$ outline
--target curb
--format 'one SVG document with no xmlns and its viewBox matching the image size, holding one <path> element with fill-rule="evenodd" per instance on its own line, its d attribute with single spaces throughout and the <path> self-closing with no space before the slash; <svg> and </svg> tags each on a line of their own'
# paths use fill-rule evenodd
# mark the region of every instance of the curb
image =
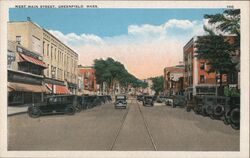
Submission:
<svg viewBox="0 0 250 158">
<path fill-rule="evenodd" d="M 21 111 L 23 112 L 19 112 L 6 115 L 9 116 L 7 117 L 12 116 L 19 115 L 27 113 L 27 111 Z"/>
</svg>

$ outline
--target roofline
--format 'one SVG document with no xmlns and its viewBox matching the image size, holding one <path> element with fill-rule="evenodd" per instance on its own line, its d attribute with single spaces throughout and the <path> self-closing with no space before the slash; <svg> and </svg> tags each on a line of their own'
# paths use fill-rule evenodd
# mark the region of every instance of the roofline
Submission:
<svg viewBox="0 0 250 158">
<path fill-rule="evenodd" d="M 78 65 L 78 67 L 79 69 L 84 68 L 94 68 L 94 66 L 86 66 Z"/>
<path fill-rule="evenodd" d="M 72 49 L 61 41 L 56 37 L 49 32 L 49 31 L 35 23 L 36 22 L 30 21 L 8 21 L 8 23 L 26 23 L 30 22 L 31 23 L 37 27 L 41 29 L 50 35 L 65 46 L 66 47 L 74 53 L 75 53 L 75 54 L 78 58 L 78 53 L 77 53 Z"/>
<path fill-rule="evenodd" d="M 56 37 L 49 32 L 49 31 L 44 28 L 40 28 L 43 30 L 57 40 L 61 43 L 66 47 L 72 51 L 74 53 L 76 53 L 74 54 L 78 56 L 78 53 L 77 53 L 72 49 L 61 41 Z"/>
</svg>

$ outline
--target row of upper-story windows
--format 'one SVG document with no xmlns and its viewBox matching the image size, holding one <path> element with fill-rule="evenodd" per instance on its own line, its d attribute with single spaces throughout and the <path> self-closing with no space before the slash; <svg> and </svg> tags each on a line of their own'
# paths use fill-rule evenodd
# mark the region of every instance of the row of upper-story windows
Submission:
<svg viewBox="0 0 250 158">
<path fill-rule="evenodd" d="M 73 69 L 70 71 L 75 71 L 75 70 L 77 66 L 77 61 L 76 57 L 71 56 L 73 55 L 68 55 L 62 50 L 57 48 L 55 45 L 51 44 L 51 45 L 48 43 L 44 41 L 43 44 L 43 55 L 47 55 L 47 57 L 50 57 L 51 61 L 57 61 L 60 65 L 64 66 L 63 65 L 69 70 L 69 69 Z"/>
</svg>

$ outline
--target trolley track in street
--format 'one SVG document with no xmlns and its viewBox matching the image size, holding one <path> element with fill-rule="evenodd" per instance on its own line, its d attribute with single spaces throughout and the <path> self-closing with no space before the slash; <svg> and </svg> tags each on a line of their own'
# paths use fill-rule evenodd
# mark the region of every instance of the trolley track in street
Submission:
<svg viewBox="0 0 250 158">
<path fill-rule="evenodd" d="M 139 111 L 143 120 L 145 126 L 148 134 L 153 147 L 156 152 L 157 150 L 157 148 L 152 135 L 149 128 L 146 120 L 141 110 L 140 103 L 139 105 L 138 101 L 136 101 L 137 106 L 139 109 Z"/>
<path fill-rule="evenodd" d="M 157 151 L 157 149 L 156 145 L 154 141 L 151 133 L 146 120 L 141 109 L 140 105 L 137 101 L 133 99 L 134 100 L 129 100 L 132 102 L 129 104 L 133 104 L 138 107 L 139 112 L 146 130 L 148 135 L 150 139 L 150 141 L 152 145 L 154 151 Z M 121 125 L 119 127 L 115 136 L 115 138 L 111 145 L 110 150 L 114 150 L 114 148 L 120 134 L 125 123 L 125 121 L 127 117 L 128 113 L 130 109 L 129 105 L 128 108 L 123 116 L 121 123 Z M 134 101 L 136 102 L 133 102 Z"/>
<path fill-rule="evenodd" d="M 124 125 L 124 123 L 125 121 L 130 108 L 129 107 L 128 105 L 127 108 L 128 108 L 123 116 L 121 124 L 121 126 L 119 127 L 115 136 L 115 138 L 112 144 L 111 145 L 110 150 L 113 150 L 116 142 L 122 129 Z"/>
</svg>

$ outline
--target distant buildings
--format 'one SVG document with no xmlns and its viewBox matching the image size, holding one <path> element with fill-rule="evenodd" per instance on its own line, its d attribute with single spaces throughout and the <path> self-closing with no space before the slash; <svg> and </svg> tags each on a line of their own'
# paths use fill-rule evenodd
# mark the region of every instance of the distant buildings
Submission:
<svg viewBox="0 0 250 158">
<path fill-rule="evenodd" d="M 97 86 L 98 86 L 96 82 L 95 71 L 93 67 L 91 66 L 83 66 L 79 65 L 78 68 L 78 70 L 79 76 L 82 81 L 82 86 L 79 87 L 79 94 L 97 94 Z"/>
<path fill-rule="evenodd" d="M 150 95 L 154 95 L 155 93 L 155 92 L 151 87 L 153 86 L 153 82 L 152 79 L 148 78 L 149 79 L 144 79 L 143 82 L 146 82 L 148 85 L 148 87 L 144 89 L 142 89 L 142 93 Z"/>
<path fill-rule="evenodd" d="M 45 69 L 43 74 L 44 76 L 44 81 L 47 87 L 56 94 L 65 94 L 69 93 L 76 94 L 77 92 L 77 79 L 78 75 L 77 71 L 78 59 L 78 54 L 50 33 L 45 29 L 30 21 L 24 21 L 16 22 L 12 21 L 8 23 L 8 41 L 15 41 L 19 44 L 26 48 L 26 49 L 35 53 L 42 57 L 42 60 L 45 64 L 46 69 Z"/>
<path fill-rule="evenodd" d="M 164 94 L 169 96 L 170 95 L 183 94 L 184 89 L 183 84 L 184 66 L 185 65 L 178 65 L 176 66 L 168 67 L 164 68 Z"/>
</svg>

